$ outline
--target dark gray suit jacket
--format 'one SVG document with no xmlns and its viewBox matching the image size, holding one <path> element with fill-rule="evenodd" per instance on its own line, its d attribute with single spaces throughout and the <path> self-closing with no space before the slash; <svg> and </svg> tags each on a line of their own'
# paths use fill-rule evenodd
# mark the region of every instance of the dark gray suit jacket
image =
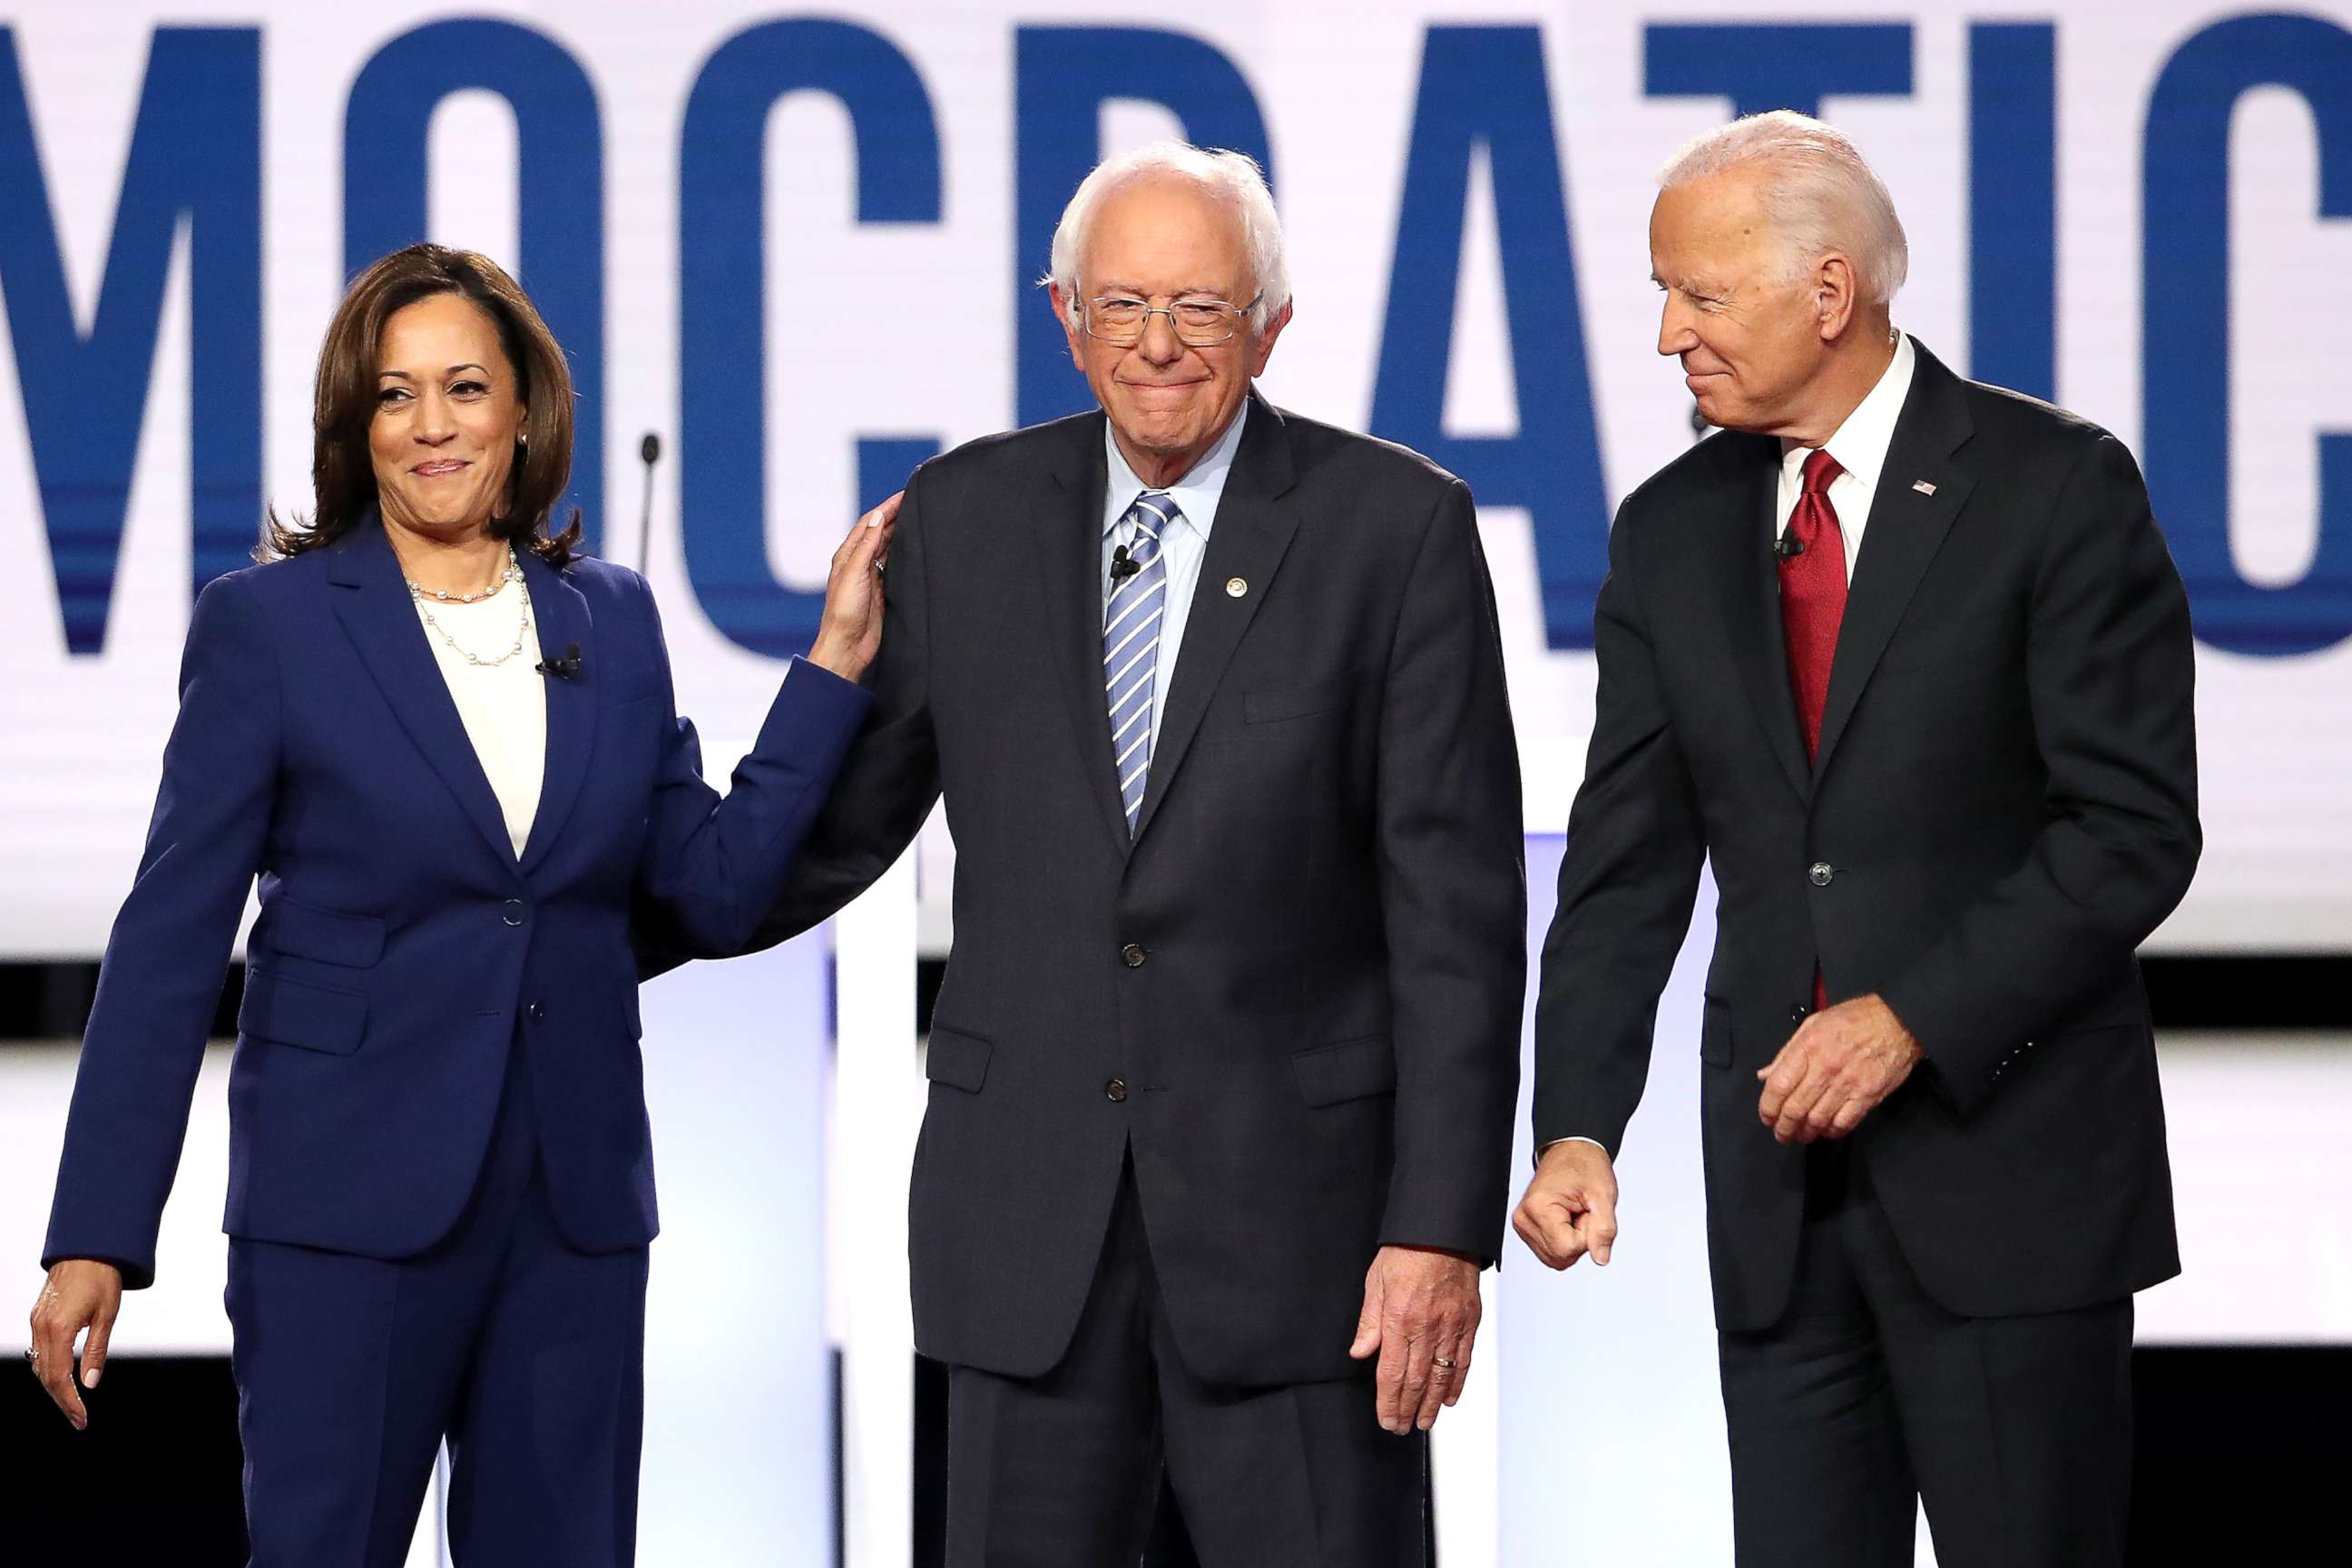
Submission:
<svg viewBox="0 0 2352 1568">
<path fill-rule="evenodd" d="M 1504 1224 L 1525 963 L 1522 800 L 1491 591 L 1466 487 L 1411 452 L 1254 404 L 1213 525 L 1131 847 L 1118 796 L 1101 672 L 1104 419 L 1098 412 L 971 443 L 923 465 L 909 484 L 887 576 L 888 613 L 871 716 L 761 941 L 804 930 L 864 889 L 906 848 L 942 791 L 957 850 L 954 939 L 928 1050 L 931 1091 L 911 1186 L 913 1295 L 919 1347 L 938 1359 L 1014 1375 L 1042 1373 L 1060 1357 L 1086 1300 L 1123 1163 L 1130 1152 L 1154 1263 L 1188 1368 L 1211 1380 L 1270 1384 L 1344 1376 L 1366 1271 L 1379 1244 L 1417 1244 L 1495 1258 Z"/>
<path fill-rule="evenodd" d="M 1539 1142 L 1580 1133 L 1616 1150 L 1645 1080 L 1657 997 L 1685 932 L 1703 858 L 1720 892 L 1700 1048 L 1712 1268 L 1718 1323 L 1730 1330 L 1767 1327 L 1783 1310 L 1795 1265 L 1806 1158 L 1759 1122 L 1758 1078 L 1804 1016 L 1817 963 L 1832 1001 L 1878 992 L 1925 1046 L 1926 1062 L 1853 1138 L 1908 1262 L 1938 1302 L 1969 1316 L 2046 1312 L 2118 1299 L 2179 1270 L 2155 1053 L 2134 951 L 2186 892 L 2199 854 L 2189 610 L 2130 453 L 2107 432 L 2046 405 L 1958 378 L 1922 347 L 1860 550 L 1832 668 L 1818 757 L 1808 768 L 1790 691 L 1773 559 L 1779 442 L 1729 432 L 1703 441 L 1624 500 L 1595 621 L 1601 687 L 1586 777 L 1574 805 L 1538 1003 L 1535 1130 Z"/>
</svg>

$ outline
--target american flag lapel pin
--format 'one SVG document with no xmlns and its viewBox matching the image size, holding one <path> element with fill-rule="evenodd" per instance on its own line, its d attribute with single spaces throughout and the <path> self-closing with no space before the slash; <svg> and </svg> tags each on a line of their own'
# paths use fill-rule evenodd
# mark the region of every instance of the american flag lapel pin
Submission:
<svg viewBox="0 0 2352 1568">
<path fill-rule="evenodd" d="M 1935 483 L 1923 479 L 1914 481 L 1911 488 L 1919 494 L 1931 497 L 1936 493 L 1937 488 Z"/>
</svg>

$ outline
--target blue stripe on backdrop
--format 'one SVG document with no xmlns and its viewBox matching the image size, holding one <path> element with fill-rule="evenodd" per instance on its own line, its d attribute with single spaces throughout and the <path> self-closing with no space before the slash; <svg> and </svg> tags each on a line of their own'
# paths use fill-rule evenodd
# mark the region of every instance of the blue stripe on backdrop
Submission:
<svg viewBox="0 0 2352 1568">
<path fill-rule="evenodd" d="M 260 29 L 158 26 L 153 33 L 93 320 L 82 330 L 69 294 L 52 196 L 33 126 L 15 27 L 0 26 L 0 272 L 60 613 L 68 650 L 82 657 L 102 652 L 170 274 L 183 221 L 190 236 L 191 362 L 205 391 L 189 403 L 191 596 L 214 576 L 247 564 L 262 507 Z"/>
<path fill-rule="evenodd" d="M 352 83 L 344 120 L 344 266 L 348 279 L 392 250 L 432 237 L 428 218 L 428 135 L 434 113 L 450 95 L 477 89 L 503 98 L 515 116 L 518 148 L 519 249 L 515 273 L 570 358 L 575 391 L 575 462 L 555 527 L 572 505 L 581 509 L 590 550 L 605 536 L 605 276 L 603 137 L 597 92 L 577 58 L 544 33 L 516 22 L 457 20 L 428 24 L 398 36 L 374 53 Z"/>
<path fill-rule="evenodd" d="M 81 657 L 102 650 L 177 232 L 189 232 L 193 349 L 205 390 L 190 408 L 192 586 L 243 562 L 261 508 L 261 29 L 153 26 L 93 319 L 77 321 L 16 27 L 0 35 L 0 267 L 39 492 L 67 648 Z M 1465 474 L 1486 505 L 1530 511 L 1549 647 L 1587 647 L 1607 518 L 1545 28 L 1426 23 L 1369 424 Z M 2287 584 L 2250 580 L 2234 563 L 2229 476 L 2231 121 L 2247 92 L 2283 88 L 2307 107 L 2317 141 L 2319 222 L 2352 216 L 2352 30 L 2320 16 L 2254 15 L 2216 19 L 2175 46 L 2149 89 L 2142 153 L 2143 441 L 2152 488 L 2210 647 L 2282 658 L 2336 647 L 2352 627 L 2352 433 L 2320 431 L 2317 545 L 2308 570 Z M 681 474 L 690 582 L 711 621 L 737 644 L 771 655 L 806 646 L 815 596 L 777 583 L 767 566 L 761 461 L 766 342 L 761 140 L 770 108 L 796 90 L 828 93 L 851 111 L 860 224 L 933 224 L 943 213 L 940 132 L 924 75 L 897 43 L 853 20 L 798 19 L 757 24 L 722 41 L 698 71 L 679 130 Z M 343 260 L 350 268 L 425 232 L 425 128 L 450 94 L 480 88 L 506 99 L 519 126 L 520 271 L 575 359 L 582 444 L 572 490 L 593 536 L 605 532 L 607 244 L 604 88 L 562 42 L 520 22 L 433 22 L 392 37 L 361 64 L 344 110 Z M 1198 36 L 1153 28 L 1013 26 L 1013 413 L 1024 424 L 1082 406 L 1086 394 L 1034 289 L 1061 205 L 1095 155 L 1104 103 L 1141 97 L 1161 103 L 1195 138 L 1272 159 L 1265 113 L 1241 58 Z M 1977 374 L 2037 395 L 2056 392 L 2056 70 L 2064 40 L 2089 37 L 2087 21 L 1969 25 L 1969 319 Z M 1716 99 L 1727 110 L 1913 92 L 1913 23 L 1660 22 L 1641 28 L 1643 96 Z M 1491 169 L 1518 429 L 1508 437 L 1449 437 L 1442 416 L 1471 167 L 1482 156 Z M 931 440 L 913 430 L 863 440 Z"/>
</svg>

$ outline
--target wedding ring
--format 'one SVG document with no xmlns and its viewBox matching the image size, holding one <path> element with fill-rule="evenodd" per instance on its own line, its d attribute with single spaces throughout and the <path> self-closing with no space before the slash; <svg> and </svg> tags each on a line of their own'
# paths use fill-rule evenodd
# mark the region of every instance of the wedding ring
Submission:
<svg viewBox="0 0 2352 1568">
<path fill-rule="evenodd" d="M 1440 1356 L 1433 1356 L 1433 1364 L 1442 1368 L 1452 1369 L 1458 1364 L 1457 1360 Z"/>
<path fill-rule="evenodd" d="M 25 1358 L 28 1363 L 37 1364 L 40 1357 L 40 1352 L 37 1348 L 28 1348 L 24 1352 Z"/>
</svg>

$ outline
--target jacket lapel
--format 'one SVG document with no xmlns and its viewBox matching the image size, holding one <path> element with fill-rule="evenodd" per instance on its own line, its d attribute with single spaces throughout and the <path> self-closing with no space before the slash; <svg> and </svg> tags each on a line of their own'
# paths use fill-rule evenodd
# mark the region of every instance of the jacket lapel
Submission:
<svg viewBox="0 0 2352 1568">
<path fill-rule="evenodd" d="M 396 559 L 378 521 L 372 516 L 330 549 L 329 578 L 343 591 L 335 596 L 335 613 L 372 677 L 404 730 L 503 865 L 518 868 L 502 813 L 431 650 Z"/>
<path fill-rule="evenodd" d="M 1811 781 L 1790 686 L 1776 565 L 1769 547 L 1777 531 L 1778 477 L 1777 441 L 1725 432 L 1709 439 L 1754 447 L 1754 451 L 1726 449 L 1731 461 L 1722 514 L 1737 521 L 1737 536 L 1718 556 L 1727 565 L 1721 584 L 1725 621 L 1734 658 L 1768 746 L 1801 800 L 1811 796 Z"/>
<path fill-rule="evenodd" d="M 1914 341 L 1917 366 L 1874 497 L 1840 631 L 1824 706 L 1822 737 L 1812 775 L 1817 781 L 1826 769 L 1865 688 L 1915 592 L 1977 481 L 1975 470 L 1953 457 L 1974 433 L 1958 378 Z M 1932 485 L 1932 494 L 1914 489 L 1921 479 Z"/>
<path fill-rule="evenodd" d="M 561 572 L 529 552 L 519 552 L 530 594 L 540 647 L 544 662 L 563 658 L 578 648 L 581 672 L 568 679 L 542 677 L 546 696 L 546 746 L 540 801 L 520 863 L 526 875 L 535 870 L 558 838 L 582 788 L 596 731 L 596 688 L 602 650 L 594 646 L 593 620 L 585 599 L 566 572 Z"/>
<path fill-rule="evenodd" d="M 1160 804 L 1172 786 L 1231 657 L 1263 603 L 1297 529 L 1297 517 L 1278 500 L 1296 483 L 1288 435 L 1279 413 L 1253 391 L 1246 424 L 1216 515 L 1180 648 L 1164 715 L 1160 720 L 1136 833 L 1138 842 L 1148 832 Z M 1224 584 L 1237 577 L 1249 585 L 1239 598 L 1229 595 Z"/>
<path fill-rule="evenodd" d="M 1130 849 L 1126 817 L 1118 792 L 1107 701 L 1100 678 L 1102 657 L 1101 518 L 1107 478 L 1102 416 L 1067 421 L 1069 442 L 1037 483 L 1032 507 L 1038 579 L 1045 591 L 1049 653 L 1060 679 L 1085 774 L 1118 853 L 1124 858 Z"/>
</svg>

